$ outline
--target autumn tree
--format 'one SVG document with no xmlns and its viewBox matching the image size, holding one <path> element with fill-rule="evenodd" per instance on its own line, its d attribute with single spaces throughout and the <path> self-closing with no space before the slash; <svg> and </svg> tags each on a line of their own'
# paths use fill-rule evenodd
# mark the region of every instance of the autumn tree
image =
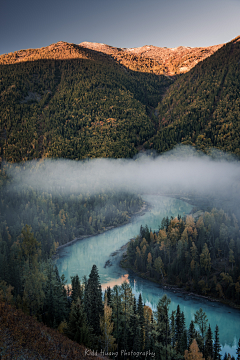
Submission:
<svg viewBox="0 0 240 360">
<path fill-rule="evenodd" d="M 211 268 L 211 259 L 209 250 L 207 245 L 205 242 L 203 249 L 203 250 L 200 256 L 200 263 L 201 267 L 205 269 L 206 272 L 210 272 Z"/>
<path fill-rule="evenodd" d="M 104 313 L 102 317 L 101 315 L 100 322 L 100 326 L 102 334 L 101 338 L 104 346 L 104 350 L 107 354 L 109 350 L 110 351 L 114 350 L 116 348 L 116 344 L 114 344 L 115 340 L 116 340 L 112 335 L 114 323 L 112 321 L 112 308 L 107 304 L 108 300 L 107 298 L 107 294 L 105 294 L 104 305 Z"/>
<path fill-rule="evenodd" d="M 190 346 L 189 350 L 185 350 L 184 356 L 185 360 L 204 360 L 202 353 L 199 350 L 197 343 L 198 342 L 194 339 L 191 345 Z"/>
</svg>

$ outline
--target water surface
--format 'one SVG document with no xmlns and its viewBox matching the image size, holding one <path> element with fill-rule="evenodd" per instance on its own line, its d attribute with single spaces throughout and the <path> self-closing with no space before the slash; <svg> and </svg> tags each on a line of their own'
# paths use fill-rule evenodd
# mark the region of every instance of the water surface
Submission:
<svg viewBox="0 0 240 360">
<path fill-rule="evenodd" d="M 119 261 L 121 256 L 121 252 L 113 256 L 117 250 L 127 243 L 130 239 L 138 234 L 141 225 L 146 225 L 154 231 L 159 229 L 162 218 L 168 216 L 168 217 L 188 214 L 191 210 L 192 206 L 180 200 L 161 196 L 145 195 L 144 200 L 151 205 L 150 209 L 143 215 L 133 216 L 130 223 L 108 231 L 104 233 L 81 240 L 71 245 L 60 250 L 57 265 L 60 275 L 63 273 L 70 284 L 70 277 L 78 274 L 80 278 L 85 275 L 89 275 L 93 264 L 96 264 L 98 268 L 101 282 L 103 288 L 109 286 L 113 287 L 116 284 L 120 285 L 125 280 L 129 281 L 137 297 L 141 291 L 144 303 L 150 306 L 155 310 L 159 299 L 165 292 L 171 299 L 170 310 L 175 310 L 178 303 L 185 314 L 187 328 L 194 317 L 194 313 L 201 307 L 206 313 L 213 331 L 218 324 L 220 333 L 220 341 L 223 348 L 222 352 L 228 352 L 232 355 L 236 355 L 236 348 L 238 340 L 240 337 L 240 311 L 232 309 L 216 302 L 212 302 L 193 296 L 185 295 L 162 289 L 160 285 L 148 281 L 140 278 L 130 271 L 123 269 L 119 266 Z M 112 266 L 103 268 L 108 260 L 112 262 Z"/>
</svg>

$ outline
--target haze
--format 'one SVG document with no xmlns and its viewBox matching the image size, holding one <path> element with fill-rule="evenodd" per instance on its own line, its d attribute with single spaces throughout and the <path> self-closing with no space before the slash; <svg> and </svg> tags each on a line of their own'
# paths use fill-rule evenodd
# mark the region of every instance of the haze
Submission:
<svg viewBox="0 0 240 360">
<path fill-rule="evenodd" d="M 33 161 L 19 165 L 7 165 L 7 173 L 14 178 L 12 185 L 12 191 L 28 187 L 38 190 L 54 193 L 60 189 L 63 194 L 82 193 L 95 194 L 101 192 L 126 190 L 139 193 L 158 194 L 189 194 L 208 197 L 212 196 L 218 199 L 230 199 L 234 200 L 239 193 L 240 185 L 240 165 L 234 158 L 220 152 L 213 153 L 211 157 L 198 152 L 189 147 L 179 146 L 174 150 L 159 156 L 140 155 L 133 159 L 94 159 L 82 161 L 65 160 L 61 159 L 55 160 Z"/>
</svg>

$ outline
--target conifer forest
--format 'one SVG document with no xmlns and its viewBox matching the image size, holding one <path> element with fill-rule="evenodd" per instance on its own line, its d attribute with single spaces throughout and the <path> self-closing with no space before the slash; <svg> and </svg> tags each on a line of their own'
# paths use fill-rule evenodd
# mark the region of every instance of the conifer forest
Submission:
<svg viewBox="0 0 240 360">
<path fill-rule="evenodd" d="M 167 288 L 180 294 L 192 294 L 198 298 L 226 306 L 224 312 L 240 312 L 240 172 L 239 167 L 240 145 L 239 129 L 240 119 L 240 36 L 214 49 L 182 49 L 163 63 L 157 58 L 111 47 L 95 50 L 89 46 L 59 42 L 43 48 L 22 50 L 0 56 L 0 359 L 101 359 L 106 358 L 126 360 L 138 359 L 175 360 L 240 360 L 240 327 L 229 347 L 234 353 L 223 353 L 220 324 L 212 326 L 202 306 L 192 314 L 190 324 L 186 322 L 187 307 L 179 306 L 170 310 L 171 298 L 166 294 L 159 296 L 156 307 L 144 302 L 142 291 L 137 292 L 128 280 L 105 286 L 100 276 L 101 271 L 93 261 L 90 253 L 84 255 L 91 266 L 91 273 L 75 273 L 67 278 L 68 262 L 60 272 L 57 262 L 73 244 L 89 240 L 118 228 L 126 238 L 105 266 L 113 267 L 114 256 L 121 253 L 121 259 L 116 266 L 163 289 Z M 166 215 L 158 218 L 158 230 L 143 222 L 131 239 L 125 235 L 126 227 L 147 213 L 157 217 L 157 210 L 143 198 L 148 195 L 155 196 L 165 207 Z M 179 200 L 177 209 L 167 205 L 170 198 Z M 186 63 L 191 67 L 184 72 L 180 71 Z M 184 205 L 188 205 L 190 210 L 186 214 Z"/>
</svg>

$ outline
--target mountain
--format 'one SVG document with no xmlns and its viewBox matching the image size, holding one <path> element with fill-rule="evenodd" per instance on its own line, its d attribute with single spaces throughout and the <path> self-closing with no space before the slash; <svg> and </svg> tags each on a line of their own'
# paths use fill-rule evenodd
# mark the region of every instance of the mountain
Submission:
<svg viewBox="0 0 240 360">
<path fill-rule="evenodd" d="M 224 45 L 223 44 L 206 47 L 197 47 L 193 48 L 180 46 L 175 48 L 157 47 L 152 45 L 135 48 L 117 48 L 103 44 L 87 42 L 83 42 L 79 44 L 81 47 L 91 49 L 110 56 L 120 64 L 121 64 L 132 70 L 150 72 L 160 75 L 165 75 L 172 76 L 187 72 L 199 62 L 210 56 L 220 48 Z"/>
<path fill-rule="evenodd" d="M 73 159 L 82 159 L 92 157 L 131 157 L 145 148 L 152 148 L 160 152 L 168 150 L 178 143 L 187 143 L 192 144 L 204 150 L 211 146 L 230 151 L 238 155 L 239 87 L 239 37 L 229 43 L 206 48 L 196 48 L 180 47 L 172 49 L 149 46 L 128 49 L 112 47 L 104 44 L 91 43 L 71 44 L 62 41 L 40 49 L 22 50 L 0 56 L 0 115 L 1 123 L 0 128 L 1 158 L 11 162 L 16 162 L 45 157 L 61 157 Z"/>
<path fill-rule="evenodd" d="M 151 117 L 151 109 L 156 107 L 160 98 L 172 81 L 165 76 L 132 71 L 120 65 L 109 56 L 101 53 L 72 44 L 60 42 L 41 49 L 21 51 L 0 57 L 0 99 L 1 139 L 2 145 L 1 156 L 8 161 L 17 162 L 40 157 L 63 157 L 73 159 L 82 159 L 88 157 L 125 157 L 132 156 L 138 152 L 137 148 L 156 132 Z"/>
<path fill-rule="evenodd" d="M 212 147 L 240 155 L 240 139 L 239 139 L 240 127 L 240 36 L 226 44 L 211 56 L 200 63 L 187 73 L 179 77 L 169 88 L 162 101 L 157 107 L 158 119 L 158 132 L 147 142 L 146 147 L 153 148 L 159 152 L 168 150 L 178 143 L 193 145 L 202 150 L 206 151 Z"/>
</svg>

